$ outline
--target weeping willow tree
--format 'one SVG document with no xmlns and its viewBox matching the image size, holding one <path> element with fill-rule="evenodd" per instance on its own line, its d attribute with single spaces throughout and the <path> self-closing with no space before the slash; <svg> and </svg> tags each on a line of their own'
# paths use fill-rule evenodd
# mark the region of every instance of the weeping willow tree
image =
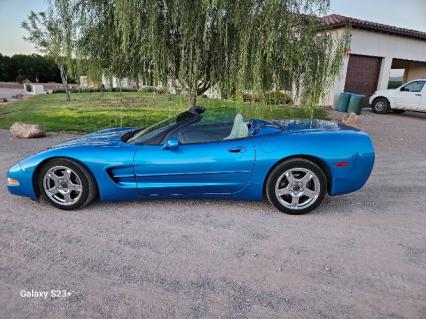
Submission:
<svg viewBox="0 0 426 319">
<path fill-rule="evenodd" d="M 108 0 L 67 0 L 73 6 L 78 27 L 78 55 L 101 65 L 106 74 L 143 80 L 147 84 L 166 84 L 171 82 L 182 91 L 188 94 L 191 104 L 195 104 L 197 96 L 213 86 L 217 86 L 224 97 L 250 90 L 256 94 L 268 90 L 290 88 L 305 105 L 317 105 L 326 88 L 339 72 L 349 37 L 336 38 L 327 32 L 321 32 L 320 17 L 329 11 L 329 0 Z"/>
<path fill-rule="evenodd" d="M 294 94 L 305 106 L 313 106 L 317 104 L 340 71 L 345 51 L 349 44 L 349 33 L 339 38 L 327 32 L 323 32 L 319 16 L 325 15 L 329 8 L 329 0 L 303 0 L 269 1 L 264 1 L 252 1 L 245 10 L 240 11 L 241 16 L 236 19 L 244 30 L 240 37 L 238 64 L 237 89 L 242 90 L 252 89 L 255 93 L 273 89 L 291 88 Z M 249 18 L 244 18 L 244 14 L 248 14 Z"/>
</svg>

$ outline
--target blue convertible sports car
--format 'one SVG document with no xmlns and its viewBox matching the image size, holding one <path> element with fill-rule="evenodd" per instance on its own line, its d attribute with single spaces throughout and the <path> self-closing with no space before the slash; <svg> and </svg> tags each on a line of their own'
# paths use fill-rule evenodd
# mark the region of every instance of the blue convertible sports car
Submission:
<svg viewBox="0 0 426 319">
<path fill-rule="evenodd" d="M 321 120 L 287 120 L 275 121 L 253 120 L 245 121 L 239 113 L 235 117 L 233 123 L 211 121 L 204 113 L 204 108 L 196 106 L 174 117 L 144 129 L 126 128 L 108 129 L 74 139 L 27 158 L 10 168 L 8 175 L 8 189 L 12 194 L 34 198 L 43 197 L 55 207 L 67 210 L 82 208 L 97 198 L 104 201 L 169 198 L 197 198 L 249 200 L 260 200 L 267 198 L 277 209 L 290 214 L 302 214 L 312 210 L 320 204 L 327 193 L 332 196 L 356 191 L 364 185 L 369 177 L 374 164 L 374 151 L 372 143 L 367 134 L 349 126 Z"/>
</svg>

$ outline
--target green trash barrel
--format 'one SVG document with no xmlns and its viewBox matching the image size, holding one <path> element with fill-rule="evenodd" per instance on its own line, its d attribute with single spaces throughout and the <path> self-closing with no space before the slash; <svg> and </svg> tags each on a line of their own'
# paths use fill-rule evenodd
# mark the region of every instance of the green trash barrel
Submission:
<svg viewBox="0 0 426 319">
<path fill-rule="evenodd" d="M 347 110 L 347 112 L 352 112 L 358 115 L 362 114 L 361 113 L 362 107 L 364 103 L 365 96 L 364 95 L 356 94 L 351 94 L 351 96 Z"/>
<path fill-rule="evenodd" d="M 346 112 L 348 108 L 351 97 L 351 93 L 344 92 L 339 95 L 339 98 L 337 103 L 336 110 L 342 112 Z"/>
</svg>

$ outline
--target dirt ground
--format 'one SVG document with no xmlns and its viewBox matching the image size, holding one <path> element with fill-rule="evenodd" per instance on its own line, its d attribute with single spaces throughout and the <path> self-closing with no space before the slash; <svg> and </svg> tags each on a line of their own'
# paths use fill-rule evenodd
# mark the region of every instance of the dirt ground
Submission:
<svg viewBox="0 0 426 319">
<path fill-rule="evenodd" d="M 58 211 L 47 204 L 9 195 L 5 187 L 0 187 L 0 317 L 7 318 L 283 318 L 426 318 L 426 114 L 407 113 L 402 115 L 391 114 L 382 116 L 365 111 L 360 126 L 372 135 L 377 152 L 376 165 L 370 180 L 362 190 L 352 194 L 327 199 L 319 209 L 305 216 L 291 216 L 280 213 L 265 203 L 210 201 L 156 201 L 113 203 L 96 203 L 83 210 L 72 212 Z M 37 140 L 16 140 L 9 137 L 8 131 L 0 129 L 0 175 L 4 177 L 9 167 L 23 157 L 71 137 L 67 135 L 53 135 Z M 21 290 L 41 290 L 64 289 L 72 292 L 68 298 L 26 298 L 20 296 Z"/>
</svg>

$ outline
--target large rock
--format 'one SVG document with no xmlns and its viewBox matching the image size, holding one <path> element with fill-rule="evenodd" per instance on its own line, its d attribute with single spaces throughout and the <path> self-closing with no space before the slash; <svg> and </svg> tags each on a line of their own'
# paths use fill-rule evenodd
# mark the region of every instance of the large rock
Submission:
<svg viewBox="0 0 426 319">
<path fill-rule="evenodd" d="M 355 126 L 358 124 L 358 118 L 356 114 L 352 112 L 351 112 L 347 114 L 342 118 L 341 122 L 348 125 Z"/>
<path fill-rule="evenodd" d="M 10 131 L 12 136 L 20 138 L 35 138 L 44 137 L 46 136 L 46 132 L 44 130 L 41 125 L 35 124 L 28 124 L 20 122 L 16 122 L 11 126 Z"/>
<path fill-rule="evenodd" d="M 7 102 L 8 102 L 7 98 L 0 98 L 0 103 Z"/>
</svg>

